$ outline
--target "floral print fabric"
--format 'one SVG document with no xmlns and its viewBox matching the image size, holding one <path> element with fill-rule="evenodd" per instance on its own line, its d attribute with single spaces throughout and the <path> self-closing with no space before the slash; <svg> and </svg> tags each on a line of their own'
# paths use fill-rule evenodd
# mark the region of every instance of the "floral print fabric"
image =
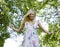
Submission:
<svg viewBox="0 0 60 47">
<path fill-rule="evenodd" d="M 40 47 L 39 42 L 39 40 L 37 30 L 37 22 L 36 22 L 32 25 L 28 22 L 26 22 L 25 25 L 24 29 L 25 28 L 24 34 L 23 47 Z"/>
</svg>

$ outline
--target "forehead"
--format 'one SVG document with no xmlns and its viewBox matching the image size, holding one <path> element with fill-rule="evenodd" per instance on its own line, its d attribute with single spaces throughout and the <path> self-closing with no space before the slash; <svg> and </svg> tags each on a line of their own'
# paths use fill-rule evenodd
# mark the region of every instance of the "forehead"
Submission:
<svg viewBox="0 0 60 47">
<path fill-rule="evenodd" d="M 36 14 L 33 12 L 29 13 L 32 14 Z"/>
</svg>

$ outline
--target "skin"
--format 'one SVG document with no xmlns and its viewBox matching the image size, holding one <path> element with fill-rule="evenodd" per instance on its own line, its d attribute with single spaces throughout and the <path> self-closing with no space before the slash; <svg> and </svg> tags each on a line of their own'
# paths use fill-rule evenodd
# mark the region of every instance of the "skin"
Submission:
<svg viewBox="0 0 60 47">
<path fill-rule="evenodd" d="M 32 24 L 33 24 L 34 18 L 35 18 L 34 11 L 32 11 L 29 16 L 29 21 L 28 22 Z M 14 27 L 15 26 L 11 24 L 10 28 L 11 28 L 16 31 L 18 32 L 22 30 L 24 27 L 24 23 L 23 25 L 19 25 L 21 26 L 17 29 Z M 38 25 L 43 31 L 44 32 L 48 34 L 52 34 L 52 32 L 49 32 L 44 29 L 39 21 L 38 20 Z"/>
</svg>

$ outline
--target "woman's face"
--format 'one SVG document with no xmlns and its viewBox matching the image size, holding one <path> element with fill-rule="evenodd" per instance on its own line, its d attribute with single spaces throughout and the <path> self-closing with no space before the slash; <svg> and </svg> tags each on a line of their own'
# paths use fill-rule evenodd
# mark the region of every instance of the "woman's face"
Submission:
<svg viewBox="0 0 60 47">
<path fill-rule="evenodd" d="M 31 12 L 29 16 L 29 19 L 32 20 L 35 18 L 35 13 L 33 12 Z"/>
</svg>

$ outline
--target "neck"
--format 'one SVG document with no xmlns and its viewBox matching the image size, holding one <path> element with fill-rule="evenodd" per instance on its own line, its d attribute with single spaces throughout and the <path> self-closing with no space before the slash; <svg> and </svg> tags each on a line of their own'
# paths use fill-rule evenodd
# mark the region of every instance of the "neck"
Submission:
<svg viewBox="0 0 60 47">
<path fill-rule="evenodd" d="M 34 20 L 29 20 L 29 22 L 33 22 L 35 20 L 33 19 Z"/>
</svg>

